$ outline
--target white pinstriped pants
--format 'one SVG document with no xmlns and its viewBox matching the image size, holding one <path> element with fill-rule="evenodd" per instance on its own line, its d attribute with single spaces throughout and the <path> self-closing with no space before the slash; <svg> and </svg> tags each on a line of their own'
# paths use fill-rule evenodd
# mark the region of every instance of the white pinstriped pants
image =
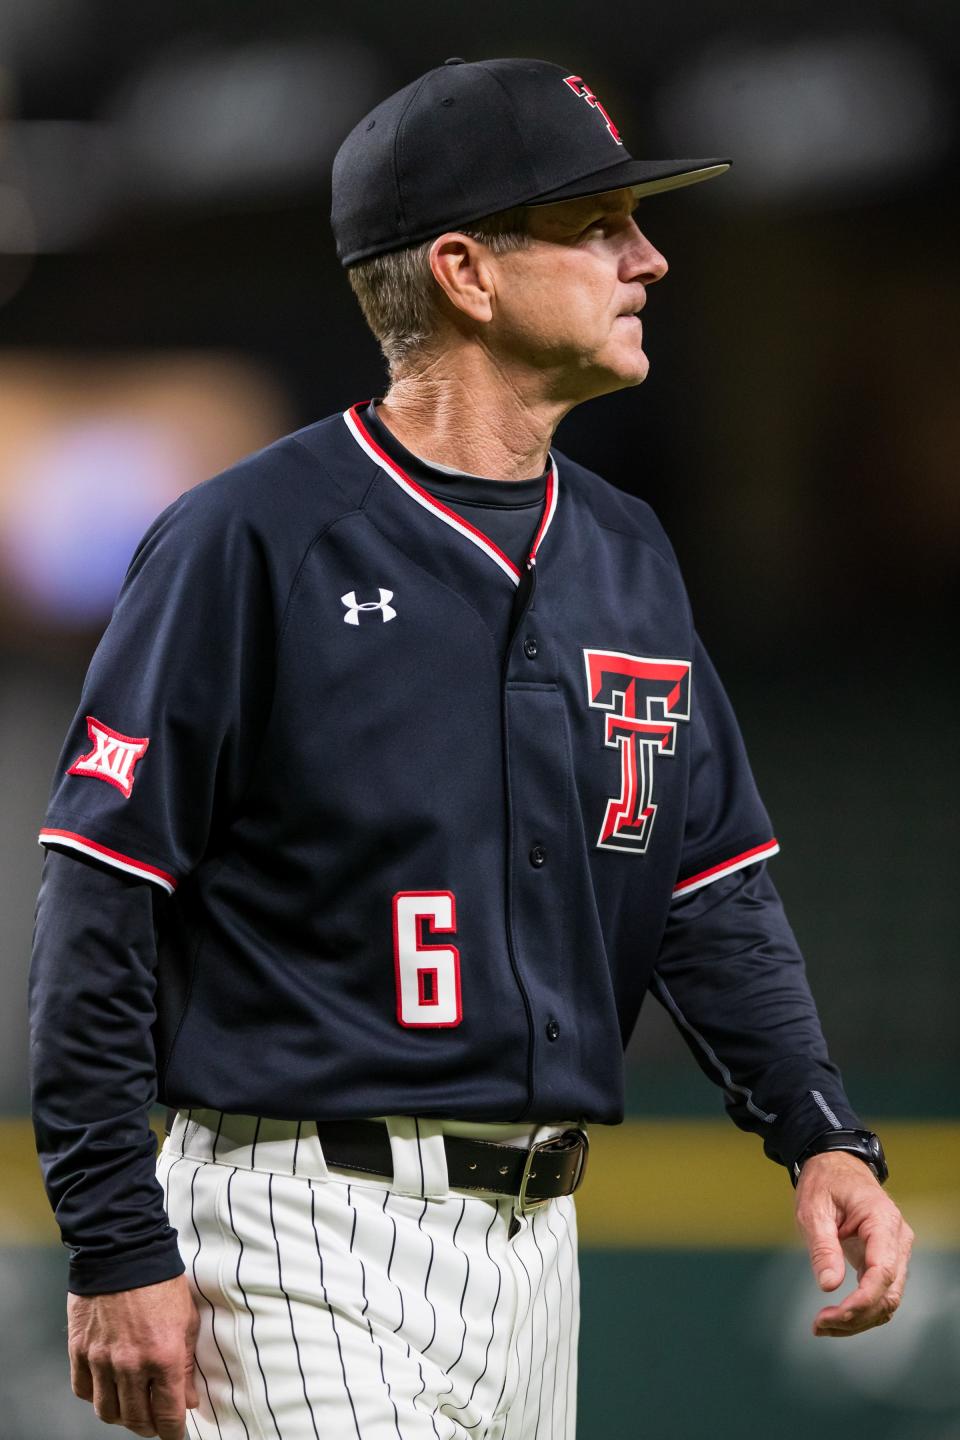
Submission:
<svg viewBox="0 0 960 1440">
<path fill-rule="evenodd" d="M 554 1200 L 518 1216 L 510 1199 L 448 1189 L 439 1122 L 389 1121 L 395 1173 L 394 1184 L 327 1169 L 312 1126 L 192 1112 L 178 1118 L 160 1154 L 157 1170 L 201 1317 L 196 1356 L 200 1408 L 188 1414 L 188 1437 L 199 1440 L 575 1440 L 579 1295 L 575 1210 L 572 1196 Z"/>
</svg>

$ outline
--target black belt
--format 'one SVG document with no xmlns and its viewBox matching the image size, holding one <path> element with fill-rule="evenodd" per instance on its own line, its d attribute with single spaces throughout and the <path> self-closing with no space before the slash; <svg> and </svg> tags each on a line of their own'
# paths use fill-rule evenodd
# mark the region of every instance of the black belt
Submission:
<svg viewBox="0 0 960 1440">
<path fill-rule="evenodd" d="M 571 1129 L 525 1149 L 451 1135 L 443 1135 L 449 1183 L 452 1188 L 483 1191 L 518 1197 L 520 1207 L 573 1193 L 581 1183 L 586 1167 L 589 1144 L 585 1130 Z M 393 1166 L 389 1134 L 383 1121 L 316 1121 L 316 1125 L 326 1164 L 393 1179 Z"/>
</svg>

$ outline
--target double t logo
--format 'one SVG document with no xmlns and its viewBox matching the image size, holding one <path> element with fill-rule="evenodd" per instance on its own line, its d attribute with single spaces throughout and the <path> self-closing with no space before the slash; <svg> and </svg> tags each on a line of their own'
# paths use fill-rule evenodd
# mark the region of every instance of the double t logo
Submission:
<svg viewBox="0 0 960 1440">
<path fill-rule="evenodd" d="M 619 145 L 623 144 L 620 134 L 612 119 L 603 105 L 582 78 L 573 74 L 564 78 L 564 82 L 578 98 L 583 99 L 592 108 L 596 109 L 605 121 L 607 129 L 614 141 Z"/>
<path fill-rule="evenodd" d="M 690 719 L 690 661 L 643 658 L 617 652 L 584 650 L 589 705 L 605 711 L 604 743 L 609 748 L 619 748 L 621 763 L 621 789 L 618 797 L 609 799 L 597 843 L 598 847 L 645 853 L 650 839 L 657 808 L 652 798 L 654 757 L 675 755 L 677 722 Z"/>
</svg>

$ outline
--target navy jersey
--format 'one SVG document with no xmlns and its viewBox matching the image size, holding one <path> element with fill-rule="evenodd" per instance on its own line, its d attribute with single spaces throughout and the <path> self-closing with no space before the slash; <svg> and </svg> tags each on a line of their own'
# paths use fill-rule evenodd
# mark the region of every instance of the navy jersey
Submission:
<svg viewBox="0 0 960 1440">
<path fill-rule="evenodd" d="M 577 1116 L 611 1123 L 623 1115 L 622 1049 L 651 978 L 671 899 L 777 849 L 727 700 L 696 636 L 673 551 L 649 509 L 557 455 L 526 570 L 403 473 L 373 442 L 357 410 L 312 426 L 185 495 L 157 520 L 136 554 L 111 623 L 93 660 L 42 835 L 150 879 L 174 897 L 162 933 L 156 1044 L 162 1098 L 274 1116 L 410 1113 L 495 1119 Z"/>
<path fill-rule="evenodd" d="M 727 699 L 695 634 L 674 554 L 649 508 L 556 454 L 526 565 L 509 558 L 527 515 L 501 531 L 506 550 L 455 511 L 447 493 L 359 407 L 286 438 L 180 498 L 152 526 L 134 558 L 64 748 L 41 839 L 67 856 L 44 877 L 32 980 L 35 1121 L 48 1190 L 73 1253 L 71 1289 L 94 1291 L 165 1279 L 181 1266 L 151 1173 L 150 1102 L 298 1119 L 408 1114 L 484 1120 L 620 1120 L 623 1112 L 623 1048 L 648 989 L 665 1005 L 739 1124 L 762 1134 L 771 1157 L 788 1164 L 815 1133 L 856 1120 L 826 1051 L 798 951 L 762 862 L 777 850 Z"/>
</svg>

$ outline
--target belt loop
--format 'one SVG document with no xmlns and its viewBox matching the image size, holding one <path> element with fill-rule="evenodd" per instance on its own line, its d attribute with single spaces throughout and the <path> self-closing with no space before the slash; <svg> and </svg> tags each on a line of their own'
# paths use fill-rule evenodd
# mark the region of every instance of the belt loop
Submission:
<svg viewBox="0 0 960 1440">
<path fill-rule="evenodd" d="M 388 1116 L 385 1120 L 390 1143 L 393 1166 L 393 1180 L 392 1189 L 398 1193 L 423 1198 L 446 1198 L 450 1193 L 442 1121 L 426 1120 L 418 1117 Z"/>
</svg>

